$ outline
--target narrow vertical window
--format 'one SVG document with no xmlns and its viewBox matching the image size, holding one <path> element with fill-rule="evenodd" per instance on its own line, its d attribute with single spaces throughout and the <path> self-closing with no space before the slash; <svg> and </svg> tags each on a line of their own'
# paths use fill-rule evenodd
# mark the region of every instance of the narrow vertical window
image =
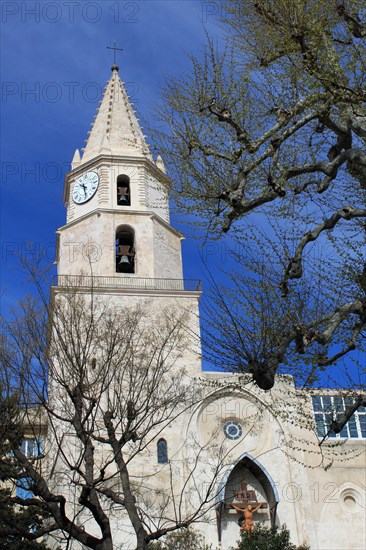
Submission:
<svg viewBox="0 0 366 550">
<path fill-rule="evenodd" d="M 29 458 L 33 458 L 37 459 L 43 454 L 44 450 L 44 440 L 41 436 L 40 438 L 30 439 L 24 439 L 21 443 L 19 448 L 22 453 Z M 16 482 L 16 496 L 22 499 L 28 499 L 33 497 L 34 495 L 32 491 L 33 485 L 33 479 L 26 477 L 22 477 L 24 478 L 19 478 Z"/>
<path fill-rule="evenodd" d="M 116 234 L 116 272 L 121 273 L 135 273 L 135 253 L 134 232 L 132 228 L 124 226 L 118 228 Z"/>
<path fill-rule="evenodd" d="M 157 455 L 158 463 L 160 464 L 164 464 L 168 463 L 168 450 L 167 443 L 165 439 L 160 439 L 157 443 Z"/>
<path fill-rule="evenodd" d="M 119 175 L 117 178 L 117 204 L 120 206 L 130 206 L 131 202 L 130 191 L 130 178 L 126 175 Z"/>
</svg>

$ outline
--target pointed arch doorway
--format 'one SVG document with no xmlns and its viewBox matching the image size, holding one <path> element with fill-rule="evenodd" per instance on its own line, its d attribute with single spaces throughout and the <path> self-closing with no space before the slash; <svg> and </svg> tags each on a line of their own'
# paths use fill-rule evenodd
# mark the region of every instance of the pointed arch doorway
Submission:
<svg viewBox="0 0 366 550">
<path fill-rule="evenodd" d="M 261 507 L 253 515 L 254 524 L 261 522 L 273 527 L 276 523 L 276 512 L 279 499 L 276 486 L 266 469 L 255 459 L 246 453 L 239 458 L 233 467 L 226 475 L 222 481 L 219 502 L 216 510 L 218 537 L 220 546 L 224 549 L 234 545 L 239 538 L 243 515 L 237 509 L 243 509 L 250 505 L 254 508 Z"/>
</svg>

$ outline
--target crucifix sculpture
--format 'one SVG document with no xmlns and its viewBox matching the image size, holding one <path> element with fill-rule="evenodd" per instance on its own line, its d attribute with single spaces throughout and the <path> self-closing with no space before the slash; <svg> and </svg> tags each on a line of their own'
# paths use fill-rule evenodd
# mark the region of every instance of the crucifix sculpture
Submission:
<svg viewBox="0 0 366 550">
<path fill-rule="evenodd" d="M 267 502 L 258 503 L 255 491 L 253 490 L 248 490 L 247 484 L 244 480 L 241 485 L 241 489 L 235 494 L 235 498 L 239 501 L 236 503 L 231 503 L 229 508 L 233 508 L 243 516 L 241 524 L 240 530 L 248 532 L 249 537 L 254 528 L 253 515 L 255 512 L 262 508 L 267 508 L 268 506 Z"/>
</svg>

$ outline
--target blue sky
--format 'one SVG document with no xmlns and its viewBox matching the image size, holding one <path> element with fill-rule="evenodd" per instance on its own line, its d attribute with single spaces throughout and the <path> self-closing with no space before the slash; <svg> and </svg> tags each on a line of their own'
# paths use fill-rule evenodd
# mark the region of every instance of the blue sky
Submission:
<svg viewBox="0 0 366 550">
<path fill-rule="evenodd" d="M 115 43 L 124 50 L 118 57 L 121 78 L 125 82 L 137 110 L 153 127 L 152 114 L 153 104 L 158 101 L 165 76 L 182 74 L 191 68 L 187 53 L 200 51 L 206 40 L 205 32 L 218 37 L 223 33 L 220 21 L 224 4 L 217 1 L 183 0 L 60 0 L 18 1 L 4 0 L 0 3 L 1 33 L 1 183 L 0 191 L 1 223 L 1 307 L 3 314 L 23 296 L 27 288 L 17 266 L 17 255 L 27 253 L 27 243 L 31 242 L 32 251 L 45 246 L 49 261 L 54 259 L 55 231 L 65 223 L 65 210 L 62 200 L 64 174 L 69 171 L 75 149 L 83 147 L 103 89 L 110 76 L 113 54 L 105 48 Z M 208 242 L 202 250 L 199 241 L 187 238 L 182 245 L 185 278 L 203 278 L 204 270 L 200 258 L 201 252 L 215 274 L 219 273 L 214 265 L 224 269 L 229 257 L 226 240 Z M 177 229 L 184 230 L 173 215 L 172 222 Z"/>
<path fill-rule="evenodd" d="M 1 6 L 1 75 L 2 87 L 1 110 L 1 233 L 2 253 L 1 262 L 2 308 L 6 309 L 24 294 L 23 276 L 17 270 L 16 254 L 27 252 L 27 243 L 32 242 L 32 249 L 45 246 L 50 260 L 53 258 L 56 229 L 65 223 L 65 210 L 62 202 L 63 176 L 68 171 L 75 149 L 83 147 L 104 86 L 110 75 L 113 53 L 105 48 L 115 42 L 124 50 L 118 57 L 121 78 L 126 84 L 135 106 L 144 119 L 151 119 L 152 104 L 157 100 L 166 75 L 178 75 L 189 68 L 188 52 L 198 52 L 205 42 L 205 28 L 211 34 L 219 34 L 220 3 L 185 0 L 89 1 L 27 1 L 2 1 Z M 197 257 L 198 245 L 196 241 L 186 240 L 183 245 L 185 274 L 186 278 L 201 278 L 201 270 Z M 211 257 L 220 255 L 225 246 L 213 243 L 207 250 Z"/>
</svg>

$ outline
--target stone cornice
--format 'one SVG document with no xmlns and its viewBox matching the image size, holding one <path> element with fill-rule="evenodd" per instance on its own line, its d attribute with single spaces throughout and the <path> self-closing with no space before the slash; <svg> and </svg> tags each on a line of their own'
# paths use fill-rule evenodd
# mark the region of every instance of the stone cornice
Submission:
<svg viewBox="0 0 366 550">
<path fill-rule="evenodd" d="M 68 228 L 76 225 L 82 221 L 87 219 L 91 217 L 102 213 L 114 215 L 123 213 L 125 215 L 132 215 L 145 216 L 149 217 L 161 225 L 175 235 L 181 239 L 184 239 L 183 235 L 175 229 L 168 223 L 159 216 L 153 212 L 149 210 L 145 211 L 137 210 L 128 210 L 126 209 L 119 211 L 115 209 L 103 208 L 97 208 L 92 211 L 87 213 L 64 225 L 58 228 L 57 232 L 61 232 Z"/>
<path fill-rule="evenodd" d="M 203 290 L 167 290 L 145 289 L 141 289 L 119 288 L 120 289 L 106 287 L 100 288 L 99 287 L 93 291 L 98 293 L 98 295 L 103 294 L 119 296 L 123 295 L 134 296 L 159 297 L 191 298 L 200 299 Z M 73 292 L 89 294 L 91 289 L 87 287 L 78 287 L 80 288 L 70 290 L 70 287 L 56 286 L 51 286 L 51 295 L 61 292 Z"/>
</svg>

